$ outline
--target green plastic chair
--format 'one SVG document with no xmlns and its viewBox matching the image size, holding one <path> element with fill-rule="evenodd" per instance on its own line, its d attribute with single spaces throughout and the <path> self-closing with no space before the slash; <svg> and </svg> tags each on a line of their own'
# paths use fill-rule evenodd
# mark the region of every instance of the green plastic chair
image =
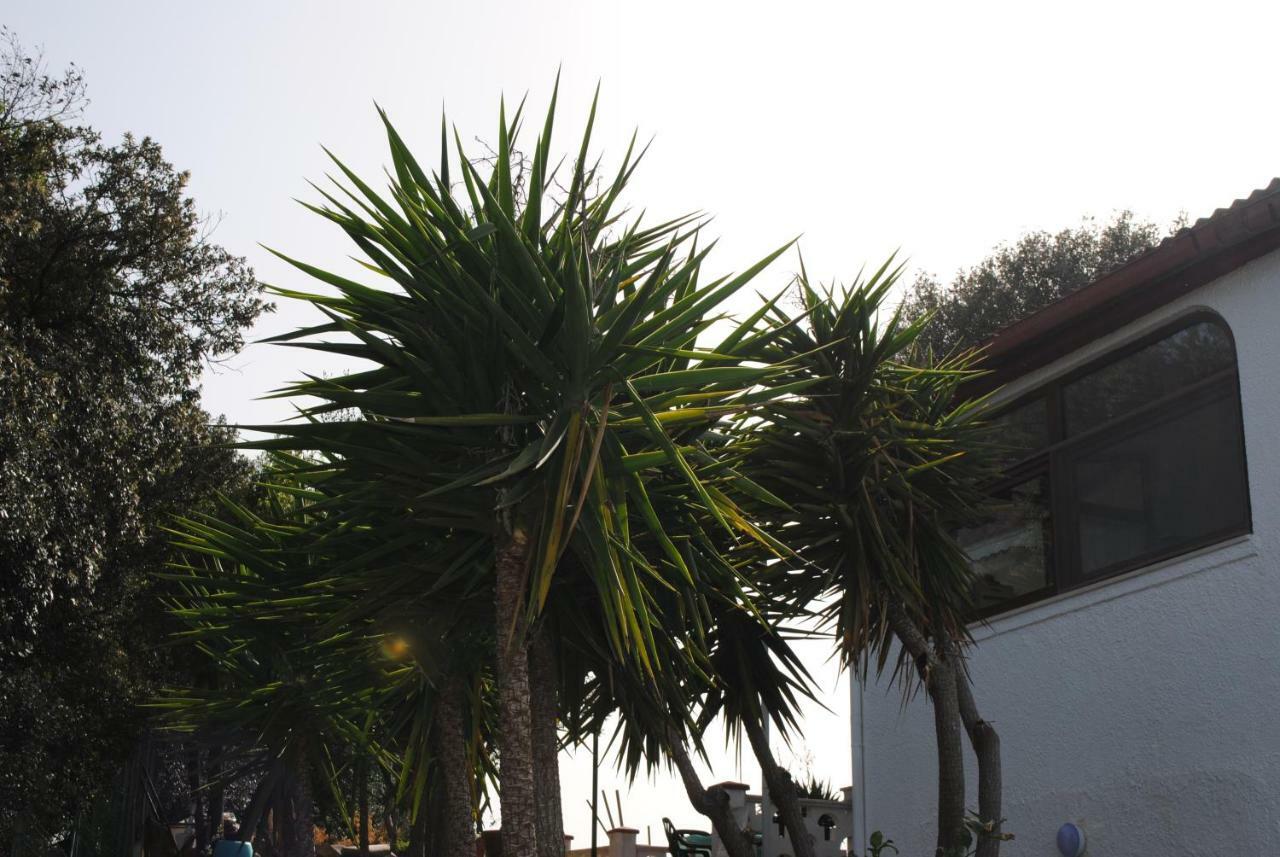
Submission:
<svg viewBox="0 0 1280 857">
<path fill-rule="evenodd" d="M 675 828 L 673 824 L 669 818 L 663 817 L 663 825 L 668 841 L 668 849 L 673 857 L 712 857 L 712 838 L 710 834 L 704 831 Z"/>
</svg>

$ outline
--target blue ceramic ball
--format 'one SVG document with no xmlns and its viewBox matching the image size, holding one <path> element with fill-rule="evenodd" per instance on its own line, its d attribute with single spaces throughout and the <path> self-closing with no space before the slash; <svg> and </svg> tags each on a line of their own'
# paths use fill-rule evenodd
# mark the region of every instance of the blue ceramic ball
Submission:
<svg viewBox="0 0 1280 857">
<path fill-rule="evenodd" d="M 1082 857 L 1086 847 L 1084 830 L 1074 824 L 1069 822 L 1062 824 L 1057 833 L 1057 846 L 1060 853 L 1065 857 Z"/>
</svg>

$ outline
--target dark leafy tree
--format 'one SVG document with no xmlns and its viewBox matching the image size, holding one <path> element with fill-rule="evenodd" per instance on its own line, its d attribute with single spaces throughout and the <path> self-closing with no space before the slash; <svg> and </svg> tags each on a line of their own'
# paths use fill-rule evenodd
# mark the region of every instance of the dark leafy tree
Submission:
<svg viewBox="0 0 1280 857">
<path fill-rule="evenodd" d="M 1131 211 L 1121 211 L 1104 223 L 1088 217 L 1079 226 L 1054 232 L 1032 231 L 1014 242 L 996 247 L 989 256 L 971 268 L 959 270 L 949 285 L 944 285 L 933 273 L 921 272 L 908 288 L 903 305 L 904 320 L 913 322 L 932 312 L 934 321 L 922 331 L 915 345 L 941 356 L 978 345 L 1004 327 L 1034 313 L 1157 245 L 1167 233 L 1157 224 L 1138 219 Z M 1178 219 L 1172 229 L 1180 228 L 1185 221 Z"/>
<path fill-rule="evenodd" d="M 157 525 L 176 512 L 190 511 L 243 478 L 246 468 L 233 453 L 214 445 L 227 436 L 199 407 L 197 381 L 205 362 L 240 348 L 243 331 L 265 307 L 247 264 L 210 241 L 207 226 L 184 189 L 188 177 L 165 161 L 157 142 L 128 136 L 111 145 L 79 120 L 85 102 L 83 78 L 74 68 L 57 78 L 4 30 L 0 63 L 0 842 L 44 843 L 73 824 L 75 812 L 103 790 L 128 756 L 141 724 L 136 705 L 162 666 L 152 645 L 160 636 L 149 573 L 161 566 L 169 548 Z"/>
</svg>

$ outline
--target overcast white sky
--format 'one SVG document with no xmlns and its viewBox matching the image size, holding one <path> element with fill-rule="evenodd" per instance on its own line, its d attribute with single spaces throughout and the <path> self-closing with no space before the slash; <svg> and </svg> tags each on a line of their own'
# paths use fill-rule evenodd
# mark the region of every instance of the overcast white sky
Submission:
<svg viewBox="0 0 1280 857">
<path fill-rule="evenodd" d="M 634 127 L 656 141 L 633 187 L 632 204 L 659 214 L 701 209 L 716 216 L 710 231 L 723 239 L 713 267 L 735 270 L 799 233 L 810 273 L 844 279 L 900 247 L 914 267 L 947 274 L 1029 229 L 1061 227 L 1124 207 L 1164 223 L 1183 211 L 1197 218 L 1280 175 L 1275 36 L 1280 4 L 1265 2 L 853 3 L 651 2 L 303 2 L 84 2 L 9 0 L 0 16 L 29 45 L 43 45 L 52 68 L 74 61 L 87 73 L 92 101 L 88 119 L 112 138 L 127 130 L 157 138 L 173 162 L 192 173 L 191 189 L 202 209 L 222 217 L 215 239 L 251 260 L 265 282 L 299 288 L 309 285 L 258 247 L 258 241 L 321 265 L 344 266 L 344 238 L 290 200 L 315 197 L 304 181 L 324 176 L 323 142 L 363 174 L 376 176 L 386 160 L 373 101 L 382 104 L 427 162 L 437 157 L 439 113 L 443 105 L 466 139 L 493 137 L 498 96 L 522 96 L 540 113 L 558 66 L 563 65 L 561 129 L 579 126 L 595 82 L 603 83 L 599 144 L 616 157 Z M 332 369 L 293 350 L 250 347 L 205 379 L 205 405 L 237 423 L 271 422 L 288 416 L 285 404 L 255 398 L 307 371 Z M 797 749 L 780 754 L 798 770 L 809 755 L 815 772 L 843 786 L 849 781 L 847 689 L 816 644 L 806 649 L 833 711 L 812 711 Z M 658 834 L 663 814 L 684 826 L 702 826 L 675 779 L 664 776 L 630 788 L 606 768 L 601 784 L 622 789 L 627 823 Z M 590 760 L 581 753 L 563 765 L 567 829 L 583 844 L 589 833 Z M 759 788 L 758 768 L 725 752 L 717 756 L 706 780 L 741 779 Z M 259 325 L 255 338 L 290 329 L 311 320 L 305 307 L 284 305 Z M 796 263 L 787 258 L 759 282 L 780 286 Z"/>
</svg>

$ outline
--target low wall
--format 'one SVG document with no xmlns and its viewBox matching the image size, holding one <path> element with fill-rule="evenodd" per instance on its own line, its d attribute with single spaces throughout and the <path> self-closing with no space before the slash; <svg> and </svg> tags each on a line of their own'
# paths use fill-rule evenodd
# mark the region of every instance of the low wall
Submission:
<svg viewBox="0 0 1280 857">
<path fill-rule="evenodd" d="M 847 787 L 842 790 L 843 800 L 833 801 L 805 798 L 800 799 L 801 810 L 817 857 L 842 857 L 844 841 L 852 832 L 852 788 Z M 792 853 L 789 838 L 776 821 L 766 824 L 762 814 L 762 796 L 749 794 L 747 784 L 729 782 L 718 784 L 730 795 L 730 805 L 737 823 L 761 835 L 762 844 L 761 857 L 783 857 Z M 718 837 L 713 835 L 713 851 L 716 857 L 727 857 L 727 853 Z"/>
</svg>

